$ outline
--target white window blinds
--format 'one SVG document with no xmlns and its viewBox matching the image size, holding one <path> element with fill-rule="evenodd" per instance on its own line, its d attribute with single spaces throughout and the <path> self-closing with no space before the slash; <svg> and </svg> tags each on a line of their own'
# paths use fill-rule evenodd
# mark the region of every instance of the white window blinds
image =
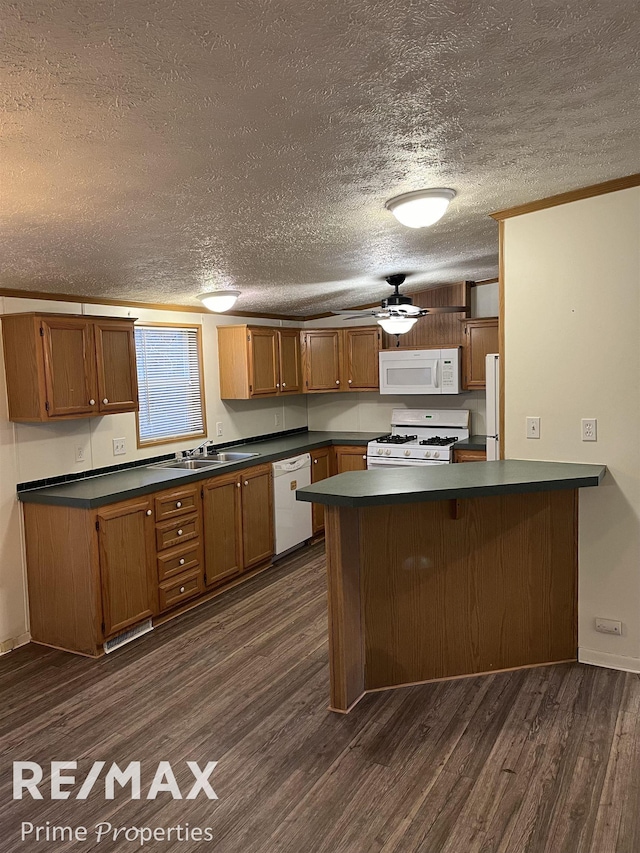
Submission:
<svg viewBox="0 0 640 853">
<path fill-rule="evenodd" d="M 140 444 L 180 438 L 197 437 L 204 435 L 204 424 L 198 329 L 185 327 L 135 326 L 136 355 L 139 392 L 139 410 L 138 423 Z"/>
</svg>

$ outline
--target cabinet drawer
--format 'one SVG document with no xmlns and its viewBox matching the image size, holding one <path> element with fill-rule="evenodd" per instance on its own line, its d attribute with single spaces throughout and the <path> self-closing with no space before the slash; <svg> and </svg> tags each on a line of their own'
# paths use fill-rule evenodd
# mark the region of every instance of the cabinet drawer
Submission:
<svg viewBox="0 0 640 853">
<path fill-rule="evenodd" d="M 198 569 L 178 576 L 169 581 L 160 584 L 159 589 L 159 597 L 160 611 L 162 612 L 183 602 L 204 593 L 204 585 L 202 571 Z"/>
<path fill-rule="evenodd" d="M 163 523 L 156 526 L 156 542 L 158 551 L 179 545 L 186 541 L 195 539 L 199 537 L 200 524 L 198 515 L 193 515 L 175 520 Z"/>
<path fill-rule="evenodd" d="M 197 511 L 198 507 L 198 496 L 195 488 L 179 490 L 159 496 L 155 498 L 155 518 L 158 522 Z"/>
<path fill-rule="evenodd" d="M 161 582 L 177 575 L 191 570 L 199 566 L 199 543 L 193 543 L 188 547 L 166 552 L 157 556 L 158 580 Z"/>
</svg>

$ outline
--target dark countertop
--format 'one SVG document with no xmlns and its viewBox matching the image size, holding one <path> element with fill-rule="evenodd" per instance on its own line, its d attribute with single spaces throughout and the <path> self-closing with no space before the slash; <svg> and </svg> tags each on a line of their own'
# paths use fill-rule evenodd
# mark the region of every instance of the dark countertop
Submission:
<svg viewBox="0 0 640 853">
<path fill-rule="evenodd" d="M 455 443 L 454 449 L 486 451 L 486 435 L 471 435 L 469 438 Z"/>
<path fill-rule="evenodd" d="M 306 452 L 316 448 L 331 445 L 362 445 L 386 433 L 382 432 L 339 432 L 309 431 L 263 441 L 240 444 L 224 449 L 251 452 L 259 455 L 246 460 L 199 470 L 187 470 L 142 466 L 52 486 L 18 492 L 18 498 L 24 502 L 68 506 L 87 509 L 95 508 L 169 488 L 176 487 Z"/>
<path fill-rule="evenodd" d="M 515 460 L 478 463 L 395 468 L 342 473 L 296 491 L 297 500 L 336 506 L 361 507 L 500 495 L 569 489 L 600 485 L 607 468 L 601 465 Z"/>
</svg>

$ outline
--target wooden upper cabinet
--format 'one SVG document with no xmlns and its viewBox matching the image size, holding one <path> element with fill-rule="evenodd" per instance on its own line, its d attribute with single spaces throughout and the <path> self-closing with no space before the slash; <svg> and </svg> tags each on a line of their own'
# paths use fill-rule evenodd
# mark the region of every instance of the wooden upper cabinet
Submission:
<svg viewBox="0 0 640 853">
<path fill-rule="evenodd" d="M 209 588 L 242 573 L 242 543 L 241 484 L 238 474 L 231 474 L 206 481 L 203 486 L 203 522 L 206 584 Z"/>
<path fill-rule="evenodd" d="M 31 313 L 2 316 L 3 341 L 10 421 L 44 421 L 92 416 L 114 412 L 135 411 L 138 406 L 133 320 Z"/>
<path fill-rule="evenodd" d="M 340 342 L 341 334 L 340 330 L 321 329 L 304 332 L 303 365 L 306 391 L 336 391 L 341 390 L 340 349 Z"/>
<path fill-rule="evenodd" d="M 381 341 L 381 331 L 379 326 L 373 327 L 355 328 L 343 330 L 344 373 L 348 390 L 377 390 L 379 386 L 379 362 L 378 357 Z"/>
<path fill-rule="evenodd" d="M 98 413 L 95 352 L 92 322 L 75 318 L 53 316 L 41 320 L 46 395 L 45 408 L 49 417 L 56 417 L 74 415 L 87 415 Z"/>
<path fill-rule="evenodd" d="M 299 329 L 278 329 L 279 355 L 280 393 L 301 393 L 302 389 L 300 336 Z"/>
<path fill-rule="evenodd" d="M 333 450 L 329 447 L 323 447 L 311 451 L 311 480 L 312 484 L 316 483 L 331 476 L 332 472 L 332 466 Z M 312 503 L 312 531 L 313 535 L 319 535 L 324 529 L 324 523 L 325 509 L 323 504 Z"/>
<path fill-rule="evenodd" d="M 301 378 L 299 330 L 241 325 L 241 326 L 218 326 L 218 344 L 220 393 L 221 399 L 247 399 L 301 392 Z"/>
<path fill-rule="evenodd" d="M 143 498 L 122 503 L 97 512 L 99 557 L 103 607 L 104 633 L 105 639 L 158 613 L 155 567 L 154 523 L 151 499 Z"/>
<path fill-rule="evenodd" d="M 497 353 L 499 349 L 498 318 L 493 318 L 481 318 L 465 320 L 463 324 L 465 340 L 464 351 L 464 377 L 463 388 L 468 389 L 482 389 L 486 388 L 485 361 L 486 354 Z"/>
<path fill-rule="evenodd" d="M 278 392 L 279 384 L 278 338 L 276 329 L 267 327 L 252 327 L 247 330 L 247 338 L 249 357 L 250 396 L 254 397 L 263 396 L 273 396 Z"/>
<path fill-rule="evenodd" d="M 101 413 L 132 411 L 136 411 L 138 407 L 138 393 L 135 350 L 134 328 L 130 322 L 110 321 L 96 321 L 94 325 L 96 352 L 98 395 L 98 406 Z"/>
</svg>

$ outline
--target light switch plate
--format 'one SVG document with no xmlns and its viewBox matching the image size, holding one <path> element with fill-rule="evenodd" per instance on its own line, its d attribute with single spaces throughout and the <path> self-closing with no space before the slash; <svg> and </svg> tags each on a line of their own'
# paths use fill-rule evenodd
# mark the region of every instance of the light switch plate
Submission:
<svg viewBox="0 0 640 853">
<path fill-rule="evenodd" d="M 125 438 L 113 438 L 113 456 L 126 455 L 126 442 Z"/>
<path fill-rule="evenodd" d="M 223 426 L 222 422 L 216 422 L 216 436 L 218 437 L 222 437 L 223 435 Z"/>
<path fill-rule="evenodd" d="M 540 417 L 526 417 L 526 437 L 529 439 L 538 439 L 540 436 Z"/>
<path fill-rule="evenodd" d="M 85 462 L 85 447 L 79 444 L 76 448 L 75 459 L 77 463 Z"/>
</svg>

